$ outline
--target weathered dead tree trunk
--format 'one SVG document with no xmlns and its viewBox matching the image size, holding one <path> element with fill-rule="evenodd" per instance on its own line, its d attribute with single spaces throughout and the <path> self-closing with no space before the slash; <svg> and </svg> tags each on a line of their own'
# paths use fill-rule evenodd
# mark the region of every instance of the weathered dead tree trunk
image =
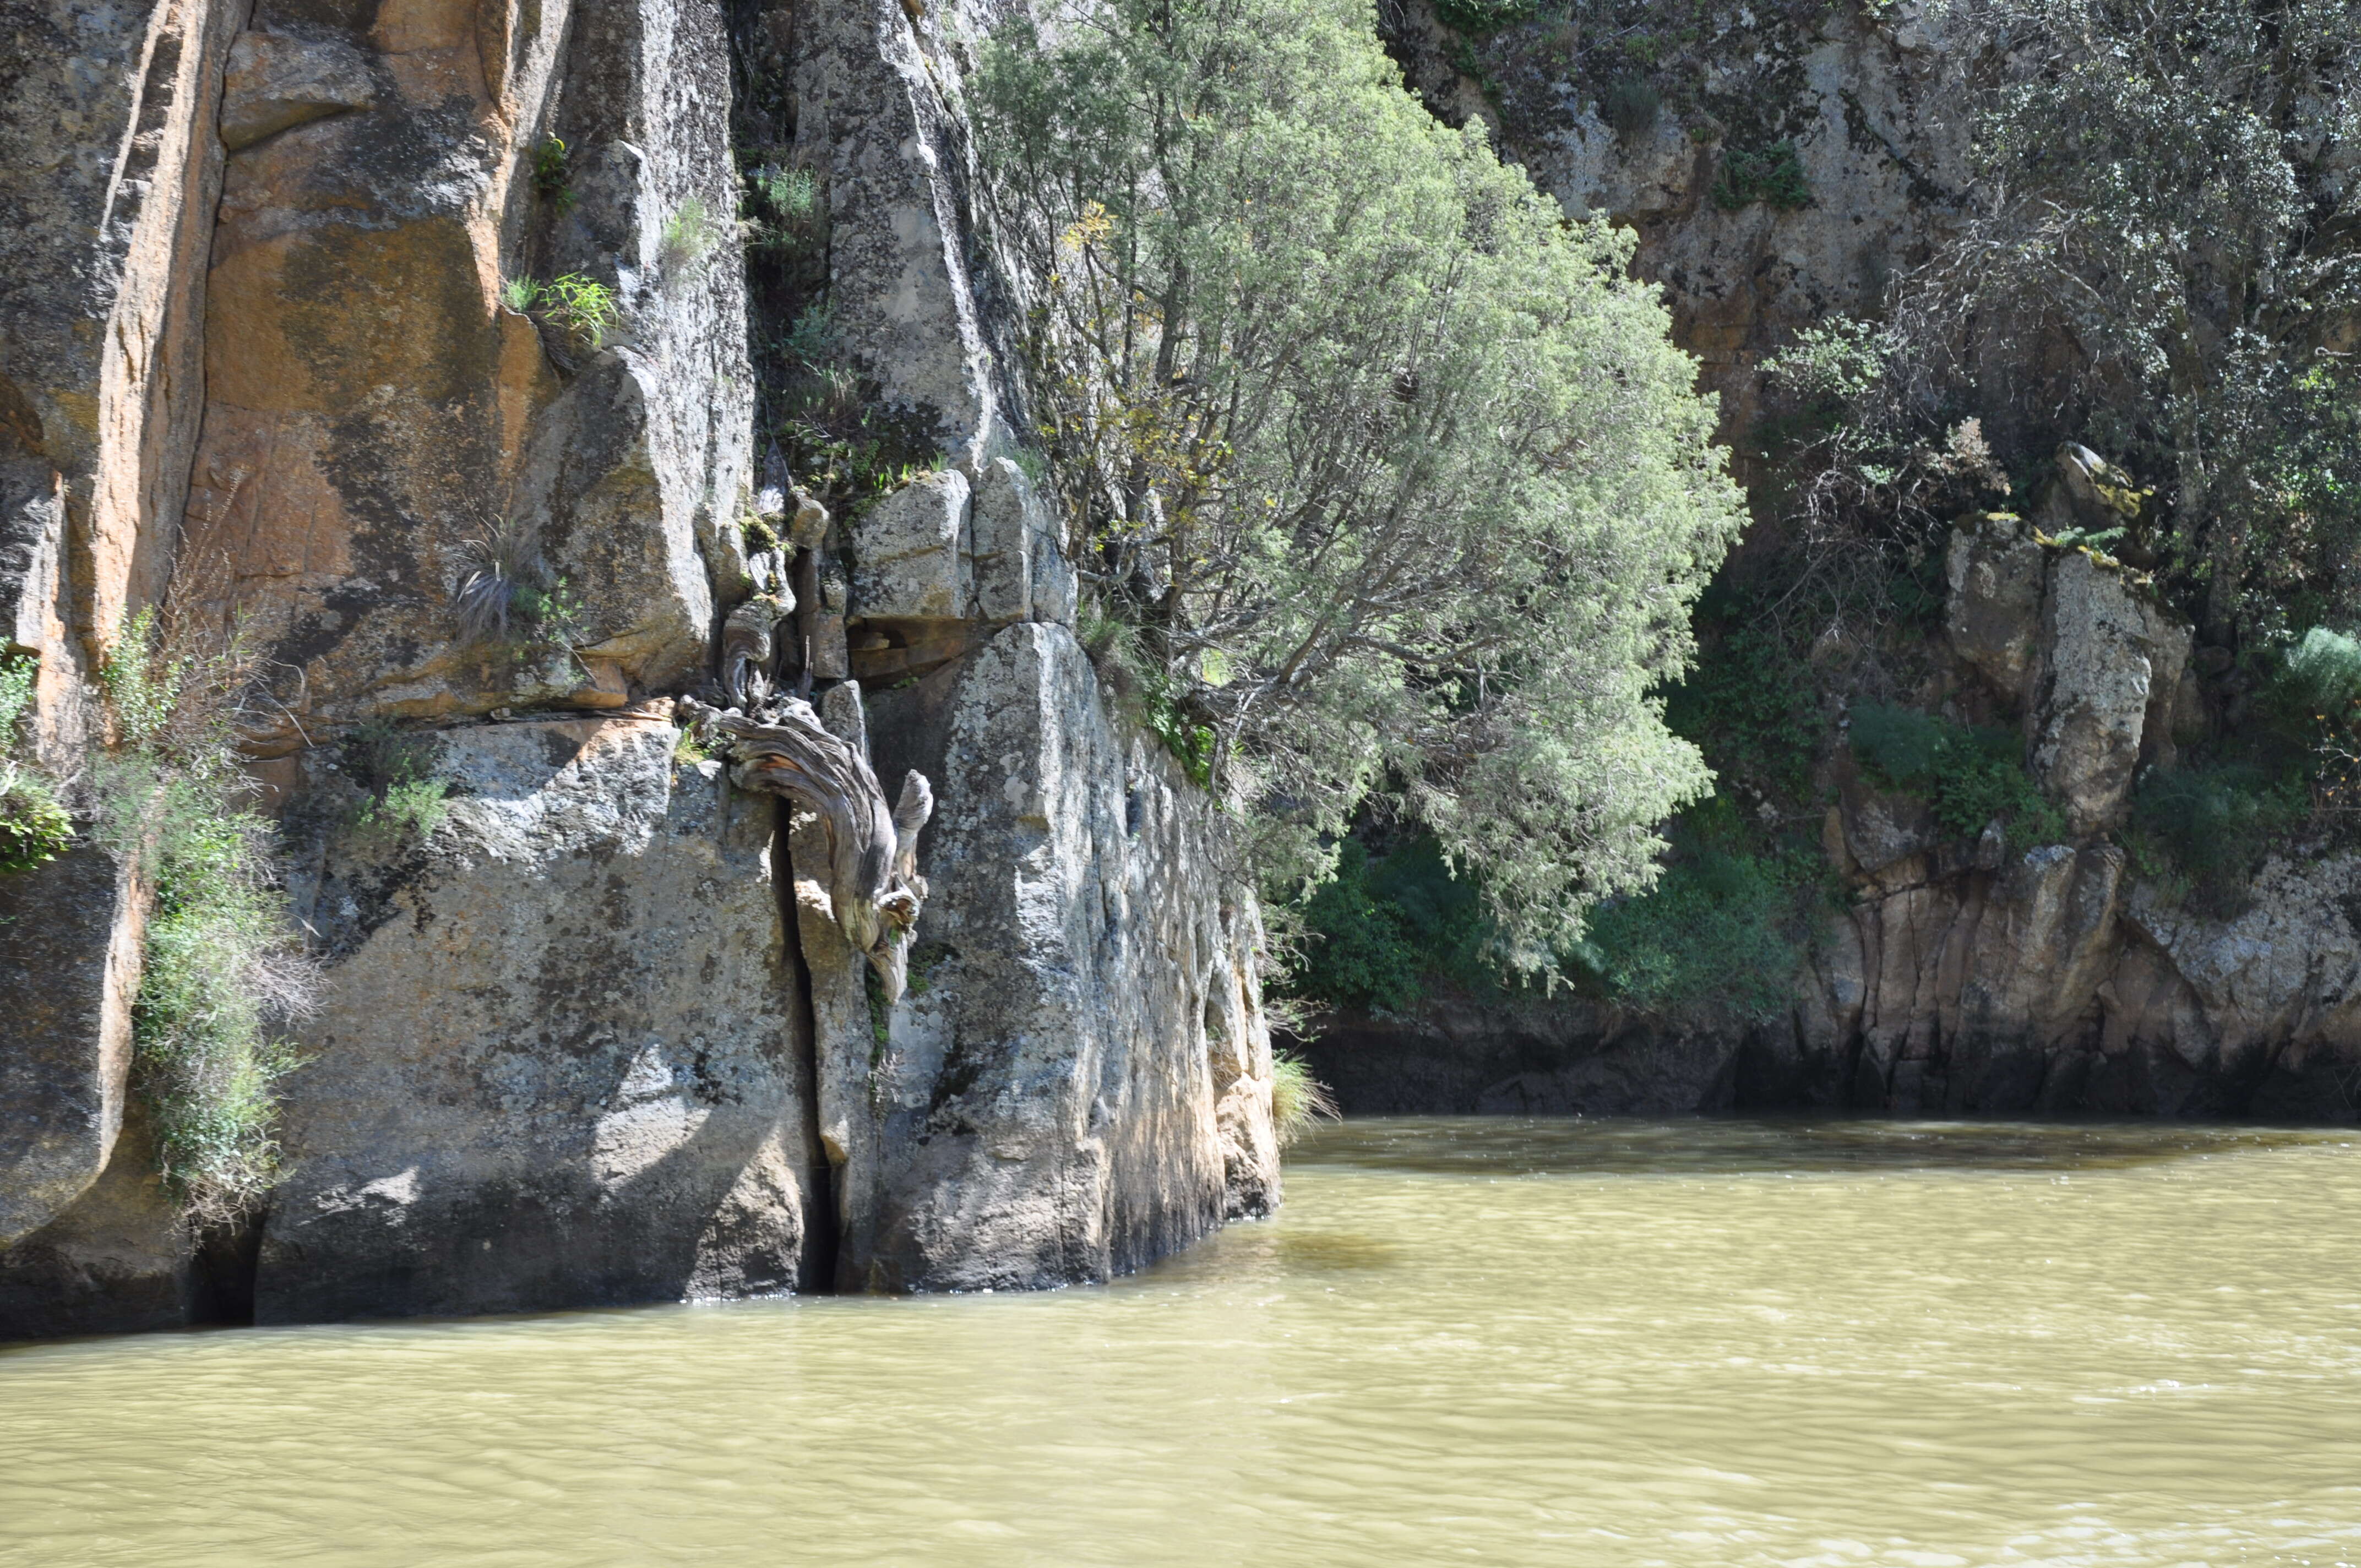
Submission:
<svg viewBox="0 0 2361 1568">
<path fill-rule="evenodd" d="M 864 955 L 883 982 L 888 1006 L 899 1000 L 906 984 L 908 938 L 928 892 L 916 869 L 916 839 L 934 809 L 930 784 L 917 771 L 906 773 L 898 802 L 891 810 L 862 749 L 828 731 L 809 704 L 791 696 L 756 702 L 753 716 L 686 699 L 682 706 L 699 741 L 729 762 L 730 780 L 740 788 L 782 795 L 816 815 L 827 828 L 830 916 L 853 949 Z"/>
</svg>

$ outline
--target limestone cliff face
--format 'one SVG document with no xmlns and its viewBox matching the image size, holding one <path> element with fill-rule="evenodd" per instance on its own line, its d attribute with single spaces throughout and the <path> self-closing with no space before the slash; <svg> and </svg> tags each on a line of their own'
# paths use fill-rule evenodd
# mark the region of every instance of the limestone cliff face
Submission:
<svg viewBox="0 0 2361 1568">
<path fill-rule="evenodd" d="M 96 658 L 133 610 L 165 600 L 248 629 L 272 659 L 271 712 L 249 752 L 287 846 L 291 900 L 328 967 L 282 1111 L 285 1176 L 247 1225 L 192 1235 L 155 1179 L 130 1040 L 145 891 L 93 850 L 1 882 L 0 971 L 0 1338 L 243 1317 L 281 1321 L 802 1290 L 1053 1285 L 1107 1277 L 1278 1201 L 1255 909 L 1233 878 L 1222 818 L 1113 705 L 1071 634 L 1075 579 L 1016 463 L 993 352 L 1012 291 L 976 236 L 956 93 L 958 27 L 865 0 L 730 12 L 711 0 L 375 0 L 349 6 L 200 0 L 107 9 L 24 0 L 0 20 L 0 586 L 8 648 L 39 655 L 42 754 L 70 768 Z M 909 991 L 889 1007 L 823 910 L 827 857 L 812 821 L 676 751 L 671 698 L 715 676 L 725 614 L 779 570 L 748 555 L 743 522 L 778 502 L 762 494 L 732 109 L 750 76 L 829 203 L 827 291 L 850 361 L 892 418 L 929 433 L 944 466 L 828 529 L 802 586 L 823 637 L 781 652 L 782 667 L 889 779 L 918 767 L 937 791 Z M 357 727 L 392 720 L 450 792 L 447 817 L 424 833 L 365 826 Z M 564 624 L 533 641 L 470 634 L 460 590 L 492 558 L 564 598 Z M 619 321 L 598 343 L 502 285 L 568 276 L 601 286 Z"/>
</svg>

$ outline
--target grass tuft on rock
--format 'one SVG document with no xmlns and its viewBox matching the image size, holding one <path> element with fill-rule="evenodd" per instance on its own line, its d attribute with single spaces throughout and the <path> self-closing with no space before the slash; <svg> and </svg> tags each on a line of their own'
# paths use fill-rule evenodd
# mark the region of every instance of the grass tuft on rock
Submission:
<svg viewBox="0 0 2361 1568">
<path fill-rule="evenodd" d="M 1272 1116 L 1274 1132 L 1281 1147 L 1289 1146 L 1305 1135 L 1318 1120 L 1341 1120 L 1341 1113 L 1328 1088 L 1313 1078 L 1307 1063 L 1284 1052 L 1274 1050 L 1272 1058 Z"/>
</svg>

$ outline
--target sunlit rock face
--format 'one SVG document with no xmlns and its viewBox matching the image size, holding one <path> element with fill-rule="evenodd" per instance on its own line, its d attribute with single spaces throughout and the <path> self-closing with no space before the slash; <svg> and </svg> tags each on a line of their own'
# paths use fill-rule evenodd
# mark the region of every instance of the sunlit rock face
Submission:
<svg viewBox="0 0 2361 1568">
<path fill-rule="evenodd" d="M 1019 463 L 1003 412 L 1016 297 L 975 222 L 957 85 L 966 19 L 865 1 L 800 11 L 689 0 L 582 4 L 73 7 L 25 0 L 0 32 L 0 599 L 6 645 L 41 657 L 33 733 L 45 757 L 70 766 L 87 740 L 80 690 L 128 614 L 162 600 L 216 630 L 237 624 L 269 661 L 242 727 L 261 803 L 281 826 L 290 901 L 323 968 L 321 1009 L 290 1027 L 302 1064 L 281 1083 L 281 1179 L 255 1212 L 197 1235 L 159 1182 L 131 1058 L 145 890 L 91 850 L 0 889 L 54 911 L 38 945 L 0 926 L 0 1338 L 184 1322 L 485 1311 L 821 1288 L 940 1289 L 1103 1279 L 1278 1202 L 1257 919 L 1210 802 L 1117 709 L 1071 636 L 1078 590 L 1057 517 Z M 790 117 L 764 134 L 820 178 L 838 347 L 894 428 L 939 457 L 843 518 L 799 510 L 760 460 L 734 131 L 733 47 Z M 893 999 L 842 939 L 810 821 L 680 745 L 673 698 L 714 695 L 729 613 L 760 590 L 776 690 L 809 681 L 812 711 L 889 777 L 921 769 L 939 798 L 917 850 L 931 895 L 901 957 L 915 980 Z M 363 756 L 392 723 L 446 793 L 439 819 L 390 822 Z M 556 280 L 596 302 L 596 331 L 553 307 Z"/>
<path fill-rule="evenodd" d="M 500 723 L 444 730 L 434 769 L 461 790 L 428 842 L 346 827 L 351 785 L 323 776 L 289 819 L 302 851 L 297 907 L 335 959 L 329 1004 L 302 1036 L 307 1061 L 291 1082 L 283 1133 L 291 1165 L 263 1228 L 256 1310 L 261 1321 L 497 1310 L 809 1288 L 820 1263 L 828 1179 L 812 1133 L 797 970 L 772 873 L 772 803 L 728 789 L 719 762 L 675 764 L 674 727 L 659 718 Z"/>
<path fill-rule="evenodd" d="M 897 740 L 928 746 L 942 807 L 921 862 L 935 894 L 911 958 L 914 981 L 879 1040 L 850 1042 L 871 1058 L 865 1072 L 822 1054 L 824 1126 L 849 1152 L 840 1279 L 848 1288 L 1024 1288 L 1107 1277 L 1191 1243 L 1229 1218 L 1265 1213 L 1276 1204 L 1278 1168 L 1268 1124 L 1269 1044 L 1255 968 L 1260 933 L 1251 900 L 1220 894 L 1225 827 L 1154 741 L 1111 721 L 1086 657 L 1065 627 L 1037 622 L 1011 625 L 913 704 Z M 830 1095 L 831 1077 L 858 1086 L 860 1093 Z M 934 702 L 943 717 L 932 724 L 917 710 Z M 899 716 L 881 706 L 881 734 Z"/>
</svg>

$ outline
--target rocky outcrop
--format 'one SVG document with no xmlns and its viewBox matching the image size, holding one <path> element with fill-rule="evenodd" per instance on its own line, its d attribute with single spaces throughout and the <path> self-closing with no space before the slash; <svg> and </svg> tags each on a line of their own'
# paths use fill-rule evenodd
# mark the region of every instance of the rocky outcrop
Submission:
<svg viewBox="0 0 2361 1568">
<path fill-rule="evenodd" d="M 935 897 L 911 960 L 915 983 L 876 1036 L 845 1042 L 868 1059 L 832 1069 L 859 1085 L 828 1117 L 849 1157 L 840 1277 L 848 1288 L 1023 1288 L 1106 1277 L 1191 1243 L 1231 1217 L 1266 1212 L 1276 1199 L 1277 1163 L 1268 1127 L 1268 1042 L 1254 973 L 1258 934 L 1250 900 L 1195 895 L 1224 882 L 1223 827 L 1154 741 L 1111 722 L 1087 660 L 1065 627 L 1029 621 L 1006 628 L 959 669 L 941 698 L 941 820 L 923 860 Z"/>
<path fill-rule="evenodd" d="M 1648 1018 L 1590 1003 L 1483 1008 L 1446 1005 L 1416 1021 L 1341 1021 L 1312 1047 L 1349 1110 L 1543 1109 L 1644 1113 L 1823 1107 L 1920 1114 L 2259 1115 L 2348 1121 L 2361 1115 L 2361 960 L 2354 898 L 2361 859 L 2290 852 L 2266 862 L 2236 916 L 2203 915 L 2166 887 L 2135 878 L 2125 851 L 2112 840 L 2139 769 L 2172 765 L 2175 734 L 2202 728 L 2202 696 L 2187 676 L 2191 636 L 2161 610 L 2136 574 L 2088 550 L 2044 543 L 2028 523 L 1998 513 L 1962 520 L 1946 553 L 1948 655 L 1933 700 L 1954 714 L 2018 728 L 2031 778 L 2059 808 L 2067 842 L 2012 845 L 1997 820 L 1971 838 L 1948 832 L 1925 797 L 1875 784 L 1840 744 L 1828 761 L 1824 852 L 1847 889 L 1846 908 L 1817 934 L 1785 1016 L 1754 1024 L 1715 1014 Z"/>
<path fill-rule="evenodd" d="M 135 7 L 94 21 L 37 3 L 9 12 L 0 104 L 0 576 L 12 647 L 40 656 L 42 755 L 70 767 L 93 658 L 130 611 L 163 599 L 260 641 L 270 679 L 248 717 L 251 767 L 283 829 L 291 899 L 325 968 L 280 1113 L 283 1175 L 256 1213 L 199 1234 L 159 1184 L 129 1048 L 143 892 L 91 849 L 0 885 L 57 916 L 0 937 L 0 1338 L 188 1322 L 484 1311 L 793 1290 L 1048 1286 L 1107 1277 L 1278 1201 L 1257 925 L 1219 812 L 1114 702 L 1072 637 L 1077 579 L 1000 411 L 1007 298 L 975 223 L 956 86 L 961 21 L 868 1 L 781 12 L 688 0 L 511 7 L 442 0 L 349 15 L 295 5 Z M 835 518 L 778 475 L 753 484 L 756 433 L 732 121 L 732 27 L 791 154 L 823 180 L 835 336 L 882 426 L 933 459 Z M 906 826 L 863 950 L 848 938 L 842 827 L 744 755 L 702 758 L 673 720 L 675 696 L 751 706 L 794 691 L 834 745 L 932 781 L 939 808 L 908 864 Z M 368 757 L 389 726 L 443 805 L 391 815 Z M 562 279 L 601 324 L 533 287 Z"/>
<path fill-rule="evenodd" d="M 0 995 L 21 1001 L 10 1016 L 7 1051 L 0 1056 L 0 1102 L 14 1112 L 0 1121 L 0 1249 L 43 1225 L 94 1182 L 109 1162 L 125 1119 L 132 1045 L 132 1004 L 137 983 L 146 893 L 133 874 L 101 849 L 86 845 L 25 872 L 0 876 Z"/>
<path fill-rule="evenodd" d="M 1536 7 L 1529 20 L 1489 37 L 1457 38 L 1423 5 L 1393 6 L 1389 39 L 1412 87 L 1448 119 L 1485 121 L 1500 147 L 1575 217 L 1607 217 L 1635 233 L 1639 273 L 1664 285 L 1678 343 L 1699 358 L 1703 382 L 1722 395 L 1725 439 L 1751 432 L 1761 411 L 1758 365 L 1796 332 L 1836 314 L 1873 319 L 1889 277 L 1926 258 L 1956 213 L 1969 151 L 1955 88 L 1959 49 L 1938 8 L 1915 4 L 1850 7 L 1768 0 L 1676 16 L 1638 3 L 1589 7 L 1578 16 Z"/>
</svg>

